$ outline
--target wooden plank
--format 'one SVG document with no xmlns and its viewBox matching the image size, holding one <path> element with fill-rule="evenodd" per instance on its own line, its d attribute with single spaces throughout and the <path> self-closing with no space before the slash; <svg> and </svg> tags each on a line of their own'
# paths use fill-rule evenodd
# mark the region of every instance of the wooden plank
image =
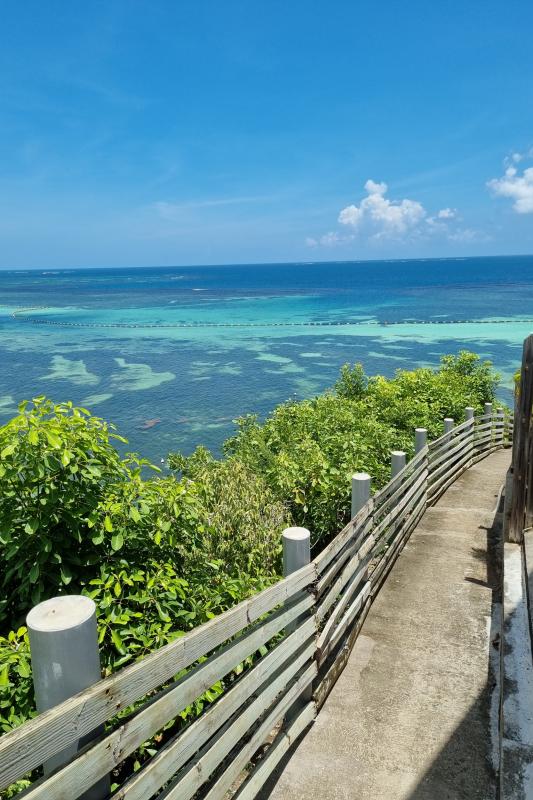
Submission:
<svg viewBox="0 0 533 800">
<path fill-rule="evenodd" d="M 394 492 L 383 501 L 375 501 L 374 517 L 374 521 L 378 520 L 394 506 L 416 480 L 419 475 L 427 468 L 427 460 L 423 459 L 412 473 L 404 475 L 404 482 L 399 485 Z"/>
<path fill-rule="evenodd" d="M 427 445 L 410 461 L 409 461 L 403 469 L 374 495 L 374 506 L 376 507 L 384 504 L 387 498 L 404 482 L 407 475 L 418 469 L 421 464 L 426 460 L 429 451 Z"/>
<path fill-rule="evenodd" d="M 411 498 L 407 506 L 405 507 L 402 515 L 392 520 L 387 532 L 387 536 L 378 541 L 373 555 L 373 559 L 380 558 L 383 551 L 384 542 L 389 541 L 389 548 L 398 535 L 399 530 L 403 530 L 412 525 L 411 519 L 414 506 L 417 505 L 421 497 L 424 502 L 427 500 L 427 486 L 421 486 L 417 492 Z M 374 567 L 373 575 L 376 568 Z"/>
<path fill-rule="evenodd" d="M 462 444 L 462 447 L 451 455 L 448 461 L 441 463 L 439 467 L 433 471 L 430 469 L 428 481 L 430 485 L 434 484 L 443 475 L 453 472 L 455 465 L 463 459 L 466 453 L 473 454 L 474 450 L 474 445 L 472 441 L 468 441 Z"/>
<path fill-rule="evenodd" d="M 277 647 L 268 654 L 233 687 L 227 692 L 201 717 L 192 722 L 190 726 L 171 739 L 139 772 L 134 774 L 113 796 L 113 800 L 145 800 L 167 783 L 206 743 L 216 731 L 220 730 L 242 705 L 249 701 L 268 678 L 272 675 L 307 642 L 307 646 L 294 661 L 293 667 L 297 670 L 313 658 L 314 642 L 309 640 L 314 634 L 315 626 L 313 620 L 309 619 Z"/>
<path fill-rule="evenodd" d="M 374 539 L 378 542 L 381 535 L 391 523 L 400 519 L 401 513 L 412 497 L 422 488 L 425 490 L 427 486 L 428 470 L 424 468 L 424 471 L 418 476 L 416 481 L 409 489 L 395 508 L 386 515 L 375 527 L 373 531 Z"/>
<path fill-rule="evenodd" d="M 312 597 L 306 596 L 289 608 L 282 608 L 273 619 L 233 642 L 179 680 L 175 686 L 150 702 L 125 723 L 93 745 L 88 747 L 70 762 L 47 779 L 35 784 L 28 790 L 27 797 L 33 800 L 62 800 L 65 796 L 73 800 L 113 769 L 145 741 L 158 731 L 212 685 L 235 667 L 245 658 L 269 640 L 312 605 Z M 268 670 L 271 662 L 275 664 L 286 648 L 301 645 L 301 636 L 297 631 L 279 647 L 274 650 L 258 663 L 257 668 L 260 674 Z M 316 625 L 314 617 L 309 617 L 302 627 L 307 638 L 314 633 Z M 241 695 L 240 704 L 245 699 Z"/>
<path fill-rule="evenodd" d="M 359 534 L 359 530 L 366 522 L 372 513 L 374 505 L 372 499 L 365 505 L 343 530 L 332 540 L 326 548 L 319 553 L 312 563 L 315 565 L 319 575 L 322 575 L 327 567 L 346 545 L 352 537 L 357 537 Z"/>
<path fill-rule="evenodd" d="M 428 490 L 428 498 L 433 501 L 436 497 L 440 497 L 447 488 L 472 464 L 473 458 L 473 453 L 467 452 L 462 459 L 454 464 L 453 471 L 440 477 L 437 481 L 431 484 Z"/>
<path fill-rule="evenodd" d="M 314 720 L 316 715 L 316 707 L 314 702 L 310 702 L 299 712 L 289 726 L 282 729 L 273 745 L 269 749 L 266 755 L 256 767 L 248 779 L 240 788 L 234 796 L 234 800 L 255 800 L 256 796 L 279 763 L 297 739 Z"/>
<path fill-rule="evenodd" d="M 440 464 L 453 457 L 454 454 L 460 450 L 467 444 L 473 445 L 474 440 L 471 432 L 468 436 L 460 437 L 453 441 L 453 446 L 443 452 L 440 451 L 434 458 L 429 461 L 429 468 L 431 472 L 438 468 Z"/>
<path fill-rule="evenodd" d="M 351 601 L 354 595 L 358 590 L 363 580 L 367 581 L 367 564 L 365 564 L 352 578 L 348 584 L 344 593 L 335 607 L 332 614 L 328 619 L 323 629 L 320 633 L 317 642 L 317 649 L 320 649 L 331 633 L 340 618 Z"/>
<path fill-rule="evenodd" d="M 314 697 L 318 712 L 321 708 L 343 670 L 349 658 L 356 640 L 363 625 L 369 610 L 372 602 L 372 598 L 368 597 L 361 611 L 357 620 L 349 634 L 343 646 L 336 654 L 333 662 L 324 675 L 319 675 L 319 680 L 314 692 Z"/>
<path fill-rule="evenodd" d="M 328 639 L 329 640 L 323 642 L 321 647 L 317 647 L 317 660 L 319 666 L 323 664 L 327 657 L 335 648 L 338 643 L 354 620 L 369 595 L 371 591 L 371 582 L 367 581 L 364 585 L 361 590 L 340 619 L 337 626 Z"/>
<path fill-rule="evenodd" d="M 463 472 L 472 464 L 474 452 L 467 452 L 461 460 L 457 461 L 449 471 L 444 473 L 429 485 L 428 490 L 428 498 L 433 499 L 436 495 L 440 496 L 448 487 L 452 485 Z"/>
<path fill-rule="evenodd" d="M 435 464 L 443 460 L 449 452 L 459 446 L 462 442 L 472 440 L 473 438 L 473 425 L 471 424 L 469 428 L 460 433 L 460 434 L 445 441 L 437 448 L 431 450 L 429 454 L 429 464 Z"/>
<path fill-rule="evenodd" d="M 8 786 L 20 777 L 113 717 L 121 708 L 125 708 L 155 689 L 204 655 L 244 629 L 281 603 L 286 602 L 298 592 L 312 585 L 316 578 L 316 566 L 312 563 L 254 596 L 139 661 L 121 670 L 0 738 L 0 788 Z"/>
<path fill-rule="evenodd" d="M 503 448 L 499 444 L 497 445 L 490 445 L 478 452 L 475 451 L 474 455 L 472 459 L 472 464 L 478 463 L 480 461 L 484 459 L 489 455 Z"/>
<path fill-rule="evenodd" d="M 508 536 L 510 542 L 521 543 L 525 525 L 526 509 L 528 505 L 528 495 L 533 490 L 533 486 L 528 486 L 530 466 L 530 455 L 531 419 L 533 400 L 533 334 L 524 340 L 520 383 L 516 407 L 512 462 L 513 472 L 513 482 L 511 512 Z"/>
<path fill-rule="evenodd" d="M 456 435 L 466 429 L 472 425 L 472 420 L 465 420 L 465 421 L 454 427 L 449 433 L 445 433 L 436 439 L 429 443 L 429 447 L 430 453 L 435 451 L 442 445 L 447 443 Z"/>
<path fill-rule="evenodd" d="M 412 509 L 413 524 L 409 524 L 410 521 L 408 521 L 387 552 L 370 577 L 372 599 L 376 596 L 401 551 L 408 540 L 422 514 L 425 509 L 426 503 L 425 497 L 418 497 L 418 504 Z"/>
<path fill-rule="evenodd" d="M 358 569 L 359 570 L 364 561 L 366 556 L 370 553 L 375 543 L 373 535 L 371 535 L 365 541 L 358 552 L 348 563 L 340 575 L 319 604 L 316 610 L 317 619 L 320 621 L 326 614 L 337 598 L 348 581 Z"/>
<path fill-rule="evenodd" d="M 357 553 L 372 527 L 373 521 L 370 517 L 362 525 L 359 529 L 357 537 L 351 540 L 330 564 L 317 583 L 315 591 L 318 599 L 330 587 L 336 576 L 350 559 Z"/>
<path fill-rule="evenodd" d="M 223 798 L 225 793 L 256 751 L 268 737 L 277 723 L 281 721 L 288 710 L 309 685 L 317 674 L 316 662 L 312 662 L 295 680 L 286 690 L 290 675 L 294 675 L 293 664 L 284 670 L 236 719 L 213 744 L 208 743 L 182 774 L 160 795 L 160 800 L 189 800 L 206 781 L 217 767 L 253 727 L 255 722 L 267 709 L 271 709 L 252 735 L 232 758 L 228 766 L 205 795 L 205 800 L 212 800 Z"/>
<path fill-rule="evenodd" d="M 426 494 L 425 487 L 421 486 L 416 493 L 412 495 L 408 504 L 405 508 L 403 515 L 393 519 L 388 535 L 385 541 L 389 541 L 389 549 L 392 544 L 392 542 L 398 534 L 399 529 L 403 529 L 408 523 L 414 507 L 418 505 L 420 499 L 426 499 Z M 383 542 L 378 542 L 373 555 L 374 558 L 381 557 L 379 552 L 383 552 Z M 376 564 L 372 573 L 374 575 L 376 568 Z"/>
</svg>

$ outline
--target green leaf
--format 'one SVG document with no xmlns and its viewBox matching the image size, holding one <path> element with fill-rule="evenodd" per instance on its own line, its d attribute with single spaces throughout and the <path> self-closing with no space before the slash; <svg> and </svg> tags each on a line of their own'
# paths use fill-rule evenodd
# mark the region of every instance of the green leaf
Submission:
<svg viewBox="0 0 533 800">
<path fill-rule="evenodd" d="M 38 431 L 33 428 L 29 431 L 28 435 L 28 439 L 29 443 L 33 445 L 37 445 L 39 441 Z"/>
<path fill-rule="evenodd" d="M 49 431 L 45 431 L 46 438 L 51 446 L 55 449 L 59 449 L 62 445 L 62 441 L 58 435 L 54 433 Z"/>
<path fill-rule="evenodd" d="M 111 532 L 115 529 L 114 528 L 111 520 L 109 516 L 107 515 L 106 514 L 104 521 L 104 527 L 106 531 Z"/>
<path fill-rule="evenodd" d="M 25 659 L 21 659 L 16 669 L 20 677 L 24 678 L 28 678 L 31 674 L 31 670 L 29 664 Z"/>
<path fill-rule="evenodd" d="M 67 586 L 72 580 L 72 574 L 68 566 L 62 564 L 60 570 L 62 583 Z"/>
<path fill-rule="evenodd" d="M 118 532 L 118 533 L 114 535 L 111 539 L 111 544 L 113 551 L 117 551 L 121 549 L 123 545 L 123 537 L 122 533 Z"/>
<path fill-rule="evenodd" d="M 113 643 L 117 649 L 121 654 L 125 654 L 125 648 L 121 638 L 117 630 L 112 628 L 111 629 L 111 636 Z"/>
<path fill-rule="evenodd" d="M 3 459 L 14 453 L 16 448 L 15 445 L 11 444 L 4 447 L 0 454 L 0 457 Z"/>
<path fill-rule="evenodd" d="M 34 563 L 30 570 L 29 577 L 29 579 L 31 583 L 35 583 L 37 580 L 39 576 L 40 572 L 40 568 L 38 562 Z"/>
<path fill-rule="evenodd" d="M 141 520 L 141 516 L 139 512 L 135 506 L 132 506 L 130 509 L 129 515 L 134 522 L 140 522 Z"/>
<path fill-rule="evenodd" d="M 38 530 L 39 526 L 39 520 L 35 518 L 31 518 L 26 524 L 24 528 L 25 532 L 29 534 L 33 534 Z"/>
</svg>

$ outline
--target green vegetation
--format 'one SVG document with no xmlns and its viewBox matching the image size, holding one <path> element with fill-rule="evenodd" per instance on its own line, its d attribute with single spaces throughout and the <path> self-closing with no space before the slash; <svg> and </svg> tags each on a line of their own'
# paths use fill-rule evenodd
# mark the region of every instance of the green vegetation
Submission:
<svg viewBox="0 0 533 800">
<path fill-rule="evenodd" d="M 481 411 L 483 403 L 493 400 L 498 378 L 474 353 L 443 357 L 440 370 L 399 371 L 393 379 L 367 378 L 360 366 L 344 366 L 333 390 L 312 400 L 281 404 L 263 424 L 252 415 L 238 420 L 236 434 L 225 443 L 225 459 L 217 460 L 203 447 L 189 456 L 169 455 L 172 476 L 161 476 L 156 469 L 132 454 L 121 458 L 113 443 L 123 441 L 106 422 L 68 403 L 55 405 L 43 397 L 21 404 L 19 415 L 0 429 L 0 730 L 7 731 L 33 714 L 30 657 L 24 618 L 31 605 L 56 594 L 82 592 L 96 600 L 103 667 L 106 674 L 164 644 L 276 580 L 280 571 L 280 533 L 287 524 L 306 525 L 312 532 L 315 549 L 320 549 L 347 520 L 350 504 L 350 475 L 359 469 L 371 473 L 376 489 L 388 481 L 390 449 L 402 448 L 411 456 L 414 426 L 427 426 L 431 438 L 441 434 L 443 416 L 462 420 L 467 404 Z M 198 703 L 211 702 L 225 687 L 217 684 Z M 197 704 L 180 715 L 184 719 L 199 712 Z"/>
<path fill-rule="evenodd" d="M 350 505 L 350 477 L 354 471 L 365 471 L 372 475 L 374 488 L 380 488 L 389 478 L 391 449 L 404 449 L 410 457 L 413 453 L 413 429 L 418 426 L 427 428 L 429 440 L 442 434 L 442 419 L 447 416 L 462 422 L 465 408 L 469 404 L 481 413 L 484 403 L 493 401 L 498 378 L 487 361 L 482 363 L 476 354 L 463 352 L 456 356 L 443 356 L 439 370 L 422 368 L 411 371 L 399 370 L 393 380 L 382 377 L 366 378 L 361 365 L 345 365 L 333 390 L 311 400 L 281 404 L 263 424 L 251 415 L 238 420 L 236 434 L 225 443 L 226 464 L 243 465 L 262 482 L 266 490 L 286 507 L 294 524 L 309 527 L 316 545 L 322 546 L 347 522 Z M 209 472 L 204 471 L 211 457 L 201 447 L 189 458 L 170 455 L 169 464 L 193 480 L 209 481 Z"/>
</svg>

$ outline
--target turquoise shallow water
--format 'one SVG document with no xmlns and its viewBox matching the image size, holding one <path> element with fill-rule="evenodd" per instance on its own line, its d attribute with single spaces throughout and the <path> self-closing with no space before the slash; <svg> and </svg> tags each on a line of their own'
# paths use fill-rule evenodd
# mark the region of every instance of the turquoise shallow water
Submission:
<svg viewBox="0 0 533 800">
<path fill-rule="evenodd" d="M 233 429 L 232 420 L 243 413 L 265 414 L 279 401 L 312 396 L 333 383 L 341 363 L 361 361 L 368 373 L 392 374 L 396 368 L 438 363 L 441 354 L 469 348 L 492 360 L 504 377 L 502 397 L 510 399 L 511 376 L 519 363 L 522 339 L 533 330 L 533 257 L 409 261 L 92 270 L 0 271 L 0 422 L 12 416 L 19 400 L 43 393 L 57 400 L 70 399 L 115 422 L 135 450 L 156 461 L 173 449 L 191 450 L 200 442 L 217 450 Z"/>
</svg>

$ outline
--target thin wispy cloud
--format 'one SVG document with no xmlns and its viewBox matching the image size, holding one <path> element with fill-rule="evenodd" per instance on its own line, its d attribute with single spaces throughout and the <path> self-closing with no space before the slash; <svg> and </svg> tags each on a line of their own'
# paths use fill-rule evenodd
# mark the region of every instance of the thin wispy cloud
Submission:
<svg viewBox="0 0 533 800">
<path fill-rule="evenodd" d="M 156 201 L 151 206 L 163 220 L 175 220 L 179 218 L 184 211 L 198 209 L 222 207 L 226 206 L 251 204 L 264 202 L 274 199 L 269 196 L 241 196 L 237 197 L 215 198 L 177 203 L 165 201 Z"/>
</svg>

